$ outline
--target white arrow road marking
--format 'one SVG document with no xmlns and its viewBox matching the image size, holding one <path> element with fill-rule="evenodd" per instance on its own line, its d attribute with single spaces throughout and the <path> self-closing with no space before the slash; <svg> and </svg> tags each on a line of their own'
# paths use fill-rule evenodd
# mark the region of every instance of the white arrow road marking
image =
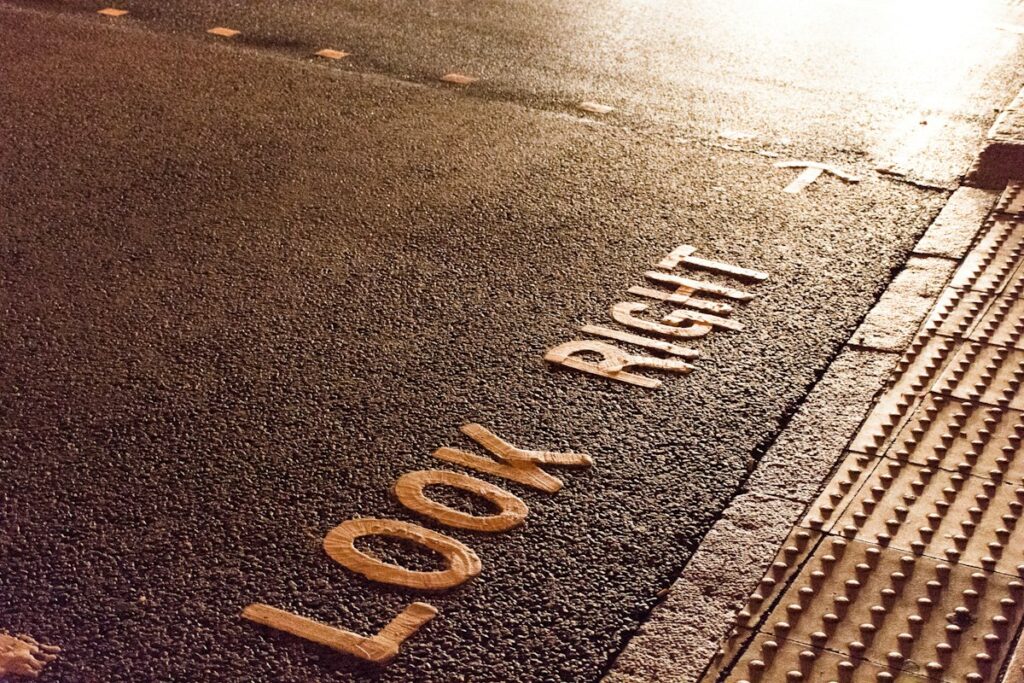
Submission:
<svg viewBox="0 0 1024 683">
<path fill-rule="evenodd" d="M 829 164 L 809 161 L 784 161 L 775 163 L 776 168 L 803 168 L 801 174 L 782 191 L 789 193 L 798 193 L 817 179 L 823 172 L 827 172 L 849 183 L 860 183 L 860 178 Z"/>
</svg>

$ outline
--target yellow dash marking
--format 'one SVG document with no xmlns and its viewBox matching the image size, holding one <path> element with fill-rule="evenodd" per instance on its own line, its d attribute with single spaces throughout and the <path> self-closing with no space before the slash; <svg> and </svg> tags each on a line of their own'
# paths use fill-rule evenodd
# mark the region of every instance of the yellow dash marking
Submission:
<svg viewBox="0 0 1024 683">
<path fill-rule="evenodd" d="M 119 17 L 128 14 L 128 11 L 114 8 L 109 8 L 109 7 L 97 11 L 97 13 L 105 16 L 114 17 Z"/>
<path fill-rule="evenodd" d="M 336 60 L 344 58 L 351 54 L 347 52 L 327 48 L 319 50 L 315 54 L 318 56 L 329 59 Z"/>
<path fill-rule="evenodd" d="M 207 33 L 226 38 L 232 38 L 240 34 L 240 31 L 223 27 L 215 27 L 207 30 Z"/>
<path fill-rule="evenodd" d="M 580 102 L 577 106 L 579 109 L 588 112 L 598 114 L 606 114 L 614 111 L 614 107 L 590 101 Z"/>
<path fill-rule="evenodd" d="M 459 73 L 451 72 L 453 73 L 448 73 L 441 77 L 440 81 L 461 85 L 468 85 L 477 81 L 478 78 Z"/>
</svg>

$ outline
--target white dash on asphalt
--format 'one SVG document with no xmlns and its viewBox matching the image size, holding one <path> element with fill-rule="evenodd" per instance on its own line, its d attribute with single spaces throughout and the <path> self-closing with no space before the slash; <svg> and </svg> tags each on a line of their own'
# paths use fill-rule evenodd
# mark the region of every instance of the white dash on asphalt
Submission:
<svg viewBox="0 0 1024 683">
<path fill-rule="evenodd" d="M 328 59 L 337 60 L 350 56 L 350 53 L 333 49 L 325 48 L 316 52 L 315 55 Z"/>
<path fill-rule="evenodd" d="M 228 38 L 232 38 L 240 35 L 240 31 L 224 27 L 215 27 L 207 30 L 207 33 L 221 37 Z"/>
<path fill-rule="evenodd" d="M 127 10 L 118 9 L 110 7 L 96 11 L 98 14 L 111 17 L 119 17 L 128 14 Z"/>
<path fill-rule="evenodd" d="M 459 85 L 469 85 L 479 80 L 478 78 L 471 76 L 455 72 L 451 72 L 444 75 L 440 78 L 441 81 Z"/>
<path fill-rule="evenodd" d="M 614 107 L 591 101 L 585 101 L 579 103 L 577 106 L 580 110 L 597 114 L 606 114 L 614 111 Z"/>
</svg>

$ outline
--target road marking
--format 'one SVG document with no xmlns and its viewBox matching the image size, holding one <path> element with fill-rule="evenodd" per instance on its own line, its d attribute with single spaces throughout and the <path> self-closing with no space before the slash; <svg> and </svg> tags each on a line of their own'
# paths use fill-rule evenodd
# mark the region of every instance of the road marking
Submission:
<svg viewBox="0 0 1024 683">
<path fill-rule="evenodd" d="M 611 307 L 610 313 L 613 320 L 625 326 L 664 336 L 676 338 L 697 338 L 705 336 L 712 331 L 712 324 L 698 322 L 685 328 L 637 318 L 633 314 L 644 312 L 649 308 L 646 304 L 634 302 L 618 302 Z"/>
<path fill-rule="evenodd" d="M 656 336 L 675 338 L 701 338 L 717 328 L 738 331 L 744 330 L 743 324 L 725 318 L 734 310 L 730 304 L 691 298 L 698 292 L 745 302 L 754 298 L 749 292 L 721 285 L 683 277 L 665 271 L 681 266 L 709 271 L 722 275 L 759 282 L 769 278 L 767 273 L 722 262 L 693 256 L 696 248 L 685 243 L 674 249 L 656 265 L 663 270 L 645 272 L 645 277 L 673 288 L 672 292 L 645 287 L 631 286 L 629 293 L 660 301 L 688 307 L 675 310 L 657 321 L 638 318 L 635 314 L 649 310 L 647 304 L 629 301 L 619 302 L 610 307 L 610 316 L 615 323 Z M 576 340 L 548 349 L 544 356 L 545 361 L 590 374 L 646 388 L 659 388 L 662 381 L 625 371 L 629 367 L 647 368 L 684 374 L 692 371 L 695 367 L 677 360 L 632 355 L 611 344 L 590 340 L 584 341 Z M 698 351 L 677 346 L 667 341 L 617 329 L 594 325 L 586 325 L 581 328 L 582 332 L 686 358 L 696 358 Z M 600 362 L 592 362 L 579 356 L 589 352 L 601 356 Z"/>
<path fill-rule="evenodd" d="M 735 331 L 743 331 L 744 325 L 736 321 L 709 314 L 683 309 L 678 309 L 673 311 L 662 319 L 663 323 L 671 325 L 679 325 L 685 323 L 698 323 L 705 324 L 724 329 Z"/>
<path fill-rule="evenodd" d="M 658 268 L 664 270 L 673 270 L 681 263 L 691 268 L 719 273 L 742 279 L 747 279 L 757 281 L 764 281 L 768 279 L 768 273 L 747 268 L 743 268 L 719 261 L 705 259 L 692 256 L 697 251 L 695 246 L 684 244 L 675 249 L 657 264 Z"/>
<path fill-rule="evenodd" d="M 413 523 L 390 519 L 361 518 L 344 521 L 328 533 L 323 542 L 323 547 L 329 557 L 348 569 L 371 580 L 412 589 L 435 591 L 453 588 L 479 575 L 482 569 L 481 561 L 472 549 L 455 539 Z M 386 562 L 355 547 L 355 540 L 369 536 L 382 536 L 402 539 L 424 547 L 443 556 L 447 567 L 438 571 L 423 571 L 411 570 L 396 564 Z"/>
<path fill-rule="evenodd" d="M 605 378 L 647 388 L 657 388 L 661 386 L 662 381 L 624 371 L 630 367 L 639 367 L 685 374 L 695 369 L 692 365 L 679 361 L 646 356 L 628 354 L 617 347 L 603 342 L 591 340 L 578 340 L 564 343 L 547 351 L 544 357 L 546 361 Z M 602 355 L 602 361 L 597 364 L 575 357 L 574 355 L 585 352 L 596 353 Z"/>
<path fill-rule="evenodd" d="M 479 80 L 477 77 L 467 75 L 455 72 L 444 74 L 440 79 L 441 81 L 464 86 L 469 85 Z"/>
<path fill-rule="evenodd" d="M 398 655 L 401 644 L 437 615 L 437 609 L 427 603 L 415 602 L 408 606 L 374 636 L 367 637 L 318 622 L 260 603 L 251 604 L 243 610 L 242 617 L 248 620 L 377 664 L 386 664 Z"/>
<path fill-rule="evenodd" d="M 720 315 L 727 315 L 733 312 L 733 307 L 727 303 L 709 301 L 693 298 L 694 289 L 685 287 L 679 287 L 673 293 L 641 286 L 632 286 L 627 291 L 628 293 L 674 304 L 684 304 L 693 308 Z"/>
<path fill-rule="evenodd" d="M 479 558 L 470 548 L 445 535 L 411 523 L 390 519 L 358 518 L 343 522 L 328 533 L 323 542 L 324 551 L 333 559 L 352 571 L 372 580 L 405 588 L 433 591 L 451 589 L 480 574 L 482 566 Z M 528 513 L 527 505 L 516 496 L 498 487 L 468 475 L 447 471 L 413 471 L 399 478 L 395 486 L 396 497 L 413 511 L 452 527 L 491 531 L 506 531 L 521 523 Z M 403 642 L 438 613 L 430 604 L 416 602 L 408 607 L 375 636 L 369 638 L 333 627 L 260 603 L 249 604 L 242 612 L 243 618 L 381 665 L 394 658 Z M 512 445 L 479 424 L 472 423 L 462 426 L 461 431 L 495 456 L 496 460 L 449 448 L 438 449 L 434 454 L 439 459 L 505 478 L 548 493 L 556 493 L 562 486 L 562 482 L 541 469 L 539 465 L 586 467 L 593 465 L 593 460 L 585 454 L 522 449 Z M 399 565 L 386 562 L 355 548 L 355 540 L 367 536 L 391 536 L 420 545 L 443 556 L 447 565 L 446 570 L 427 572 L 410 570 Z M 457 487 L 488 499 L 502 510 L 498 515 L 472 516 L 438 503 L 424 496 L 424 487 L 437 484 Z"/>
<path fill-rule="evenodd" d="M 228 38 L 232 38 L 240 35 L 240 31 L 224 27 L 215 27 L 207 30 L 207 33 L 221 37 Z"/>
<path fill-rule="evenodd" d="M 34 678 L 39 674 L 48 663 L 56 659 L 60 648 L 50 645 L 40 643 L 30 636 L 23 634 L 13 636 L 0 630 L 0 678 L 6 679 L 8 675 L 23 676 Z"/>
<path fill-rule="evenodd" d="M 711 283 L 691 279 L 659 271 L 648 271 L 643 274 L 648 278 L 657 282 L 678 287 L 685 287 L 705 293 L 744 302 L 751 301 L 755 296 L 748 292 Z"/>
<path fill-rule="evenodd" d="M 800 175 L 782 191 L 789 193 L 798 193 L 817 179 L 823 172 L 827 172 L 849 183 L 859 183 L 861 179 L 854 175 L 829 164 L 809 161 L 784 161 L 775 163 L 775 168 L 799 168 L 803 169 Z"/>
<path fill-rule="evenodd" d="M 111 17 L 119 17 L 128 14 L 127 10 L 118 9 L 116 8 L 108 7 L 97 11 L 98 14 Z"/>
<path fill-rule="evenodd" d="M 581 331 L 587 334 L 591 334 L 660 351 L 666 353 L 689 359 L 694 359 L 700 356 L 698 351 L 676 345 L 672 343 L 606 327 L 591 325 L 581 326 Z"/>
<path fill-rule="evenodd" d="M 316 51 L 315 55 L 328 59 L 337 60 L 350 56 L 351 53 L 327 48 Z"/>
<path fill-rule="evenodd" d="M 523 523 L 529 512 L 527 505 L 517 496 L 495 485 L 469 475 L 448 470 L 420 470 L 404 474 L 396 481 L 393 491 L 399 502 L 412 511 L 454 528 L 485 532 L 500 532 L 509 530 Z M 499 514 L 483 516 L 470 514 L 451 508 L 428 497 L 424 490 L 428 486 L 444 485 L 459 489 L 488 501 L 500 510 Z"/>
<path fill-rule="evenodd" d="M 591 113 L 600 114 L 607 114 L 614 111 L 614 107 L 591 101 L 585 101 L 579 103 L 577 106 L 578 109 Z"/>
<path fill-rule="evenodd" d="M 783 192 L 790 193 L 798 193 L 811 184 L 816 181 L 823 171 L 817 168 L 806 168 L 788 185 L 784 188 Z"/>
<path fill-rule="evenodd" d="M 480 424 L 471 423 L 459 428 L 462 432 L 496 457 L 498 461 L 456 449 L 444 447 L 438 449 L 432 454 L 440 460 L 504 478 L 547 493 L 556 493 L 564 485 L 559 479 L 541 469 L 539 465 L 575 467 L 590 467 L 594 463 L 589 456 L 582 454 L 520 449 L 508 443 Z"/>
</svg>

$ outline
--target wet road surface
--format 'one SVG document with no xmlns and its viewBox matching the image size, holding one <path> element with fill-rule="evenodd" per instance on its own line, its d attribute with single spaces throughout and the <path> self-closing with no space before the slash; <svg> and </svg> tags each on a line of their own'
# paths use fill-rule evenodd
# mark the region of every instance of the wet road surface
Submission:
<svg viewBox="0 0 1024 683">
<path fill-rule="evenodd" d="M 870 27 L 905 28 L 876 3 L 819 3 L 800 27 L 731 3 L 552 5 L 307 5 L 303 12 L 273 3 L 221 8 L 201 3 L 147 7 L 129 2 L 130 15 L 114 24 L 81 5 L 0 5 L 0 198 L 0 344 L 0 626 L 61 645 L 66 652 L 45 674 L 51 680 L 424 681 L 596 680 L 641 620 L 886 283 L 947 195 L 876 174 L 873 167 L 898 160 L 917 178 L 944 184 L 961 173 L 1021 65 L 1016 37 L 979 21 L 954 51 L 940 21 L 931 39 L 900 45 Z M 525 528 L 495 535 L 448 531 L 481 555 L 483 574 L 453 592 L 428 596 L 371 583 L 330 561 L 319 544 L 344 519 L 369 515 L 419 521 L 388 494 L 398 475 L 435 466 L 434 448 L 471 446 L 457 428 L 478 421 L 515 444 L 589 453 L 594 469 L 558 472 L 567 486 L 554 496 L 507 484 L 531 506 Z M 663 254 L 686 241 L 706 256 L 769 271 L 754 301 L 734 314 L 747 329 L 701 339 L 697 372 L 648 391 L 546 367 L 543 349 L 577 337 L 581 323 L 609 324 L 607 311 Z M 238 619 L 245 604 L 262 601 L 359 632 L 372 633 L 413 599 L 426 599 L 441 611 L 383 672 Z M 864 177 L 858 185 L 827 176 L 797 195 L 780 192 L 796 172 L 773 168 L 773 158 L 721 148 L 725 143 L 834 163 Z M 305 46 L 353 50 L 351 64 L 312 62 Z M 571 108 L 583 96 L 619 107 L 606 118 L 584 117 Z M 921 111 L 937 111 L 946 124 L 926 136 L 904 125 Z M 481 75 L 468 90 L 431 83 L 439 70 Z M 243 29 L 242 40 L 219 41 L 202 33 L 213 24 Z M 753 141 L 720 138 L 722 128 L 754 132 Z"/>
</svg>

